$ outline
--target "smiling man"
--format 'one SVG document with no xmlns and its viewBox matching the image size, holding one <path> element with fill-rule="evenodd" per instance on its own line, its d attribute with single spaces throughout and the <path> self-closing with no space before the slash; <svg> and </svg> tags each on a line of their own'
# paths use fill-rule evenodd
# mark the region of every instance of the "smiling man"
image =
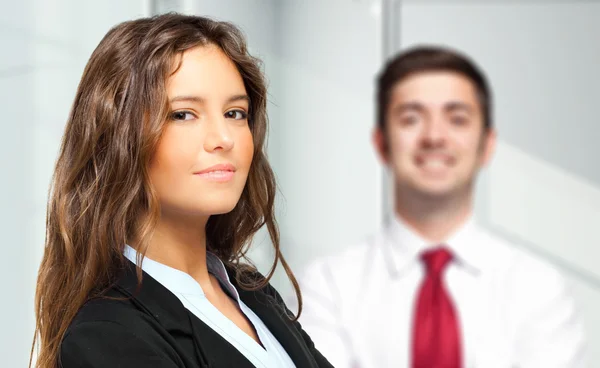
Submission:
<svg viewBox="0 0 600 368">
<path fill-rule="evenodd" d="M 502 240 L 493 237 L 475 224 L 473 218 L 473 201 L 475 180 L 480 170 L 489 162 L 494 150 L 496 135 L 492 120 L 492 97 L 485 75 L 469 58 L 453 50 L 437 47 L 417 47 L 405 51 L 388 62 L 378 79 L 378 120 L 373 137 L 374 145 L 382 161 L 393 175 L 395 198 L 393 217 L 378 234 L 338 255 L 316 260 L 305 271 L 301 281 L 304 297 L 304 311 L 300 320 L 324 355 L 338 368 L 363 367 L 459 368 L 464 367 L 509 368 L 571 368 L 584 366 L 584 337 L 582 324 L 567 286 L 556 270 Z"/>
</svg>

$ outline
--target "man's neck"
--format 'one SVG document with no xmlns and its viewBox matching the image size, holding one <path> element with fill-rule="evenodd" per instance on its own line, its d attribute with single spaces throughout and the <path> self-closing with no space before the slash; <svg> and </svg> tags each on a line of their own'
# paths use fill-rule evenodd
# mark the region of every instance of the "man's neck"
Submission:
<svg viewBox="0 0 600 368">
<path fill-rule="evenodd" d="M 397 193 L 395 211 L 396 215 L 423 238 L 433 243 L 441 243 L 447 241 L 450 236 L 466 223 L 472 214 L 472 202 L 471 193 L 465 193 L 464 195 L 445 198 L 428 198 L 412 194 L 404 196 Z"/>
</svg>

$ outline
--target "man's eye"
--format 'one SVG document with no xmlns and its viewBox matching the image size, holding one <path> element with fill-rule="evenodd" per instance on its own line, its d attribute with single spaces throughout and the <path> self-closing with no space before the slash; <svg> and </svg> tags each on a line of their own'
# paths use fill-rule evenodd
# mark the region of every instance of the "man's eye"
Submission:
<svg viewBox="0 0 600 368">
<path fill-rule="evenodd" d="M 402 117 L 401 118 L 401 123 L 404 125 L 412 125 L 418 123 L 419 119 L 419 117 L 415 115 L 407 115 Z"/>
<path fill-rule="evenodd" d="M 468 119 L 466 117 L 462 116 L 452 116 L 451 119 L 452 124 L 457 125 L 465 125 L 467 122 L 468 124 Z"/>
</svg>

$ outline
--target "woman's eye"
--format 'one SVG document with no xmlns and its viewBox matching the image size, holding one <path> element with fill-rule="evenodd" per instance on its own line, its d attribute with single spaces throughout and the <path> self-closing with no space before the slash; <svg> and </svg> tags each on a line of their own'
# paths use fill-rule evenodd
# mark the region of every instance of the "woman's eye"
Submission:
<svg viewBox="0 0 600 368">
<path fill-rule="evenodd" d="M 171 119 L 174 120 L 182 120 L 182 121 L 195 119 L 196 118 L 194 114 L 188 111 L 178 111 L 171 113 Z"/>
<path fill-rule="evenodd" d="M 232 110 L 225 113 L 225 117 L 228 118 L 236 120 L 242 120 L 247 118 L 247 113 L 241 110 Z"/>
</svg>

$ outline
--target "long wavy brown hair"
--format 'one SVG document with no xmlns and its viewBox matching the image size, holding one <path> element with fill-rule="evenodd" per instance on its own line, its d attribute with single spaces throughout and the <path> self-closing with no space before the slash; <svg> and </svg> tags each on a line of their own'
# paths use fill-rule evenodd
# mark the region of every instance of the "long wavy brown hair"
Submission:
<svg viewBox="0 0 600 368">
<path fill-rule="evenodd" d="M 247 182 L 237 206 L 230 213 L 211 216 L 206 226 L 207 247 L 225 263 L 237 269 L 246 269 L 245 256 L 254 234 L 266 224 L 275 253 L 275 259 L 269 272 L 264 279 L 245 279 L 238 272 L 238 281 L 242 287 L 255 290 L 264 287 L 280 261 L 294 287 L 300 307 L 302 303 L 299 287 L 280 250 L 279 234 L 274 212 L 276 185 L 274 175 L 263 150 L 267 132 L 266 87 L 259 60 L 249 55 L 243 34 L 234 25 L 205 18 L 170 13 L 121 23 L 109 31 L 92 54 L 82 76 L 66 126 L 52 181 L 47 212 L 45 249 L 38 276 L 35 301 L 36 329 L 30 363 L 31 367 L 36 344 L 38 348 L 36 368 L 57 368 L 60 345 L 66 330 L 81 306 L 89 299 L 100 296 L 115 280 L 125 260 L 123 253 L 126 241 L 135 239 L 141 254 L 145 253 L 155 225 L 160 215 L 159 201 L 149 179 L 149 163 L 157 146 L 170 109 L 166 93 L 166 83 L 184 52 L 194 47 L 212 44 L 221 48 L 235 64 L 242 77 L 250 99 L 249 120 L 254 142 L 254 155 Z M 141 283 L 141 271 L 138 267 L 138 275 Z"/>
</svg>

